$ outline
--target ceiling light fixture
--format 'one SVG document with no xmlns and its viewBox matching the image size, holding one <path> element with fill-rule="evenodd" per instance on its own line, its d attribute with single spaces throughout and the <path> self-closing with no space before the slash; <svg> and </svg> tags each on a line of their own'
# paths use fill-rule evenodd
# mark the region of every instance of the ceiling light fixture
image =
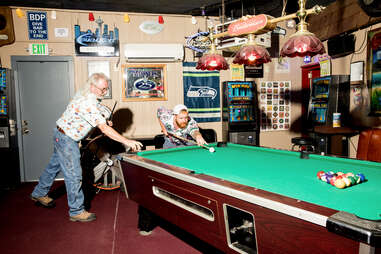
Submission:
<svg viewBox="0 0 381 254">
<path fill-rule="evenodd" d="M 211 46 L 211 50 L 200 58 L 197 64 L 196 69 L 206 70 L 210 71 L 217 70 L 225 70 L 229 69 L 229 66 L 227 62 L 223 56 L 217 52 L 216 47 L 217 46 L 213 43 Z"/>
<path fill-rule="evenodd" d="M 211 48 L 209 53 L 200 58 L 196 68 L 204 70 L 224 70 L 228 69 L 228 65 L 226 61 L 216 50 L 218 43 L 217 38 L 236 37 L 241 37 L 245 35 L 249 35 L 249 43 L 242 47 L 237 53 L 233 63 L 256 66 L 271 61 L 270 55 L 266 49 L 255 44 L 254 36 L 258 34 L 263 34 L 273 30 L 277 27 L 278 22 L 299 18 L 299 22 L 296 33 L 290 36 L 289 40 L 284 45 L 280 53 L 281 56 L 296 57 L 312 56 L 325 53 L 324 45 L 315 35 L 307 30 L 308 25 L 305 21 L 308 14 L 319 14 L 325 7 L 317 5 L 310 9 L 305 9 L 305 0 L 299 0 L 299 10 L 295 13 L 275 18 L 269 16 L 264 14 L 243 17 L 236 21 L 229 24 L 227 31 L 223 31 L 219 33 L 215 33 L 209 32 L 209 39 L 211 43 Z"/>
<path fill-rule="evenodd" d="M 238 64 L 252 66 L 257 66 L 264 63 L 271 62 L 271 58 L 269 53 L 266 48 L 256 45 L 254 38 L 254 34 L 249 34 L 247 44 L 239 49 L 236 54 L 235 59 L 234 57 L 233 63 Z"/>
<path fill-rule="evenodd" d="M 309 56 L 313 56 L 319 54 L 323 54 L 326 52 L 324 46 L 320 40 L 312 33 L 307 30 L 308 25 L 305 20 L 307 16 L 307 13 L 305 9 L 305 0 L 299 0 L 299 4 L 300 8 L 296 15 L 298 16 L 299 22 L 297 26 L 297 31 L 295 34 L 291 35 L 287 42 L 283 46 L 280 53 L 282 57 L 288 56 L 289 57 L 294 57 L 298 56 L 300 57 Z"/>
</svg>

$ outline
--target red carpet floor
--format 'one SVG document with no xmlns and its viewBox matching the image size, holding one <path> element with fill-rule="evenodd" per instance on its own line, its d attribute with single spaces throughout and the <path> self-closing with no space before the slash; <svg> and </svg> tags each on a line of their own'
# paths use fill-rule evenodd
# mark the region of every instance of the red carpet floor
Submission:
<svg viewBox="0 0 381 254">
<path fill-rule="evenodd" d="M 216 253 L 213 249 L 199 243 L 189 235 L 183 232 L 179 232 L 170 228 L 156 227 L 150 236 L 140 236 L 137 227 L 138 216 L 137 211 L 137 204 L 127 199 L 125 193 L 119 190 L 109 191 L 102 191 L 95 195 L 91 202 L 90 212 L 96 212 L 97 220 L 85 223 L 69 221 L 67 201 L 63 182 L 55 182 L 52 196 L 56 198 L 56 208 L 48 209 L 37 206 L 28 198 L 36 183 L 24 183 L 15 190 L 0 191 L 0 254 L 19 254 L 23 253 L 32 254 L 79 254 L 83 253 L 100 254 L 151 254 L 175 254 Z"/>
</svg>

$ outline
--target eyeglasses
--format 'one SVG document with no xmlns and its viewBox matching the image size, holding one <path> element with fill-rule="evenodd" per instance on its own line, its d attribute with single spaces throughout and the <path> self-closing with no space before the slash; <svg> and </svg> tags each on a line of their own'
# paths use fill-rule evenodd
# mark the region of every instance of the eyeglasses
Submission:
<svg viewBox="0 0 381 254">
<path fill-rule="evenodd" d="M 104 88 L 99 88 L 98 86 L 94 85 L 93 86 L 95 87 L 100 91 L 103 93 L 105 93 L 110 89 L 108 87 Z"/>
</svg>

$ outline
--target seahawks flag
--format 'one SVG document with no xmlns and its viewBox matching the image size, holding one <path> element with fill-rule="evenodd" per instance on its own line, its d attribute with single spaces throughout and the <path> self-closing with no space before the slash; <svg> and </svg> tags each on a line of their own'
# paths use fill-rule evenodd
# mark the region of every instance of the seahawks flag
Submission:
<svg viewBox="0 0 381 254">
<path fill-rule="evenodd" d="M 183 62 L 183 73 L 184 95 L 184 105 L 188 106 L 189 115 L 198 122 L 217 122 L 221 120 L 220 93 L 220 76 L 218 71 L 208 71 L 196 70 L 196 62 Z"/>
</svg>

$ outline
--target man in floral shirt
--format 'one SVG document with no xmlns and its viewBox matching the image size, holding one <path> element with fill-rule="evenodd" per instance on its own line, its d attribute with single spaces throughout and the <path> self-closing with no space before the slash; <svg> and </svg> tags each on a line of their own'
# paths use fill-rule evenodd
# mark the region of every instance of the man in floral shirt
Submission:
<svg viewBox="0 0 381 254">
<path fill-rule="evenodd" d="M 57 126 L 54 130 L 53 138 L 54 142 L 54 150 L 49 163 L 40 177 L 38 185 L 35 188 L 31 195 L 31 199 L 41 206 L 50 208 L 55 206 L 54 200 L 47 195 L 53 182 L 59 171 L 62 171 L 66 187 L 69 210 L 70 221 L 81 221 L 83 222 L 95 220 L 96 218 L 95 214 L 87 212 L 84 208 L 84 195 L 81 187 L 82 183 L 82 171 L 80 157 L 79 142 L 87 136 L 91 130 L 97 127 L 107 136 L 112 139 L 119 142 L 135 151 L 139 150 L 143 145 L 139 142 L 125 138 L 107 124 L 107 120 L 110 115 L 100 103 L 103 97 L 108 92 L 108 78 L 102 73 L 95 73 L 90 76 L 83 90 L 79 91 L 73 98 L 60 118 L 56 122 Z"/>
<path fill-rule="evenodd" d="M 187 139 L 192 138 L 196 141 L 198 145 L 205 145 L 206 143 L 202 136 L 200 132 L 196 121 L 188 115 L 188 110 L 186 106 L 181 104 L 177 104 L 173 110 L 169 110 L 163 107 L 160 107 L 157 112 L 157 116 L 163 133 L 165 136 L 165 140 L 163 148 L 170 148 L 178 146 L 183 146 L 192 145 L 192 143 L 183 141 L 172 136 L 168 133 L 172 133 L 177 136 L 182 137 Z"/>
</svg>

